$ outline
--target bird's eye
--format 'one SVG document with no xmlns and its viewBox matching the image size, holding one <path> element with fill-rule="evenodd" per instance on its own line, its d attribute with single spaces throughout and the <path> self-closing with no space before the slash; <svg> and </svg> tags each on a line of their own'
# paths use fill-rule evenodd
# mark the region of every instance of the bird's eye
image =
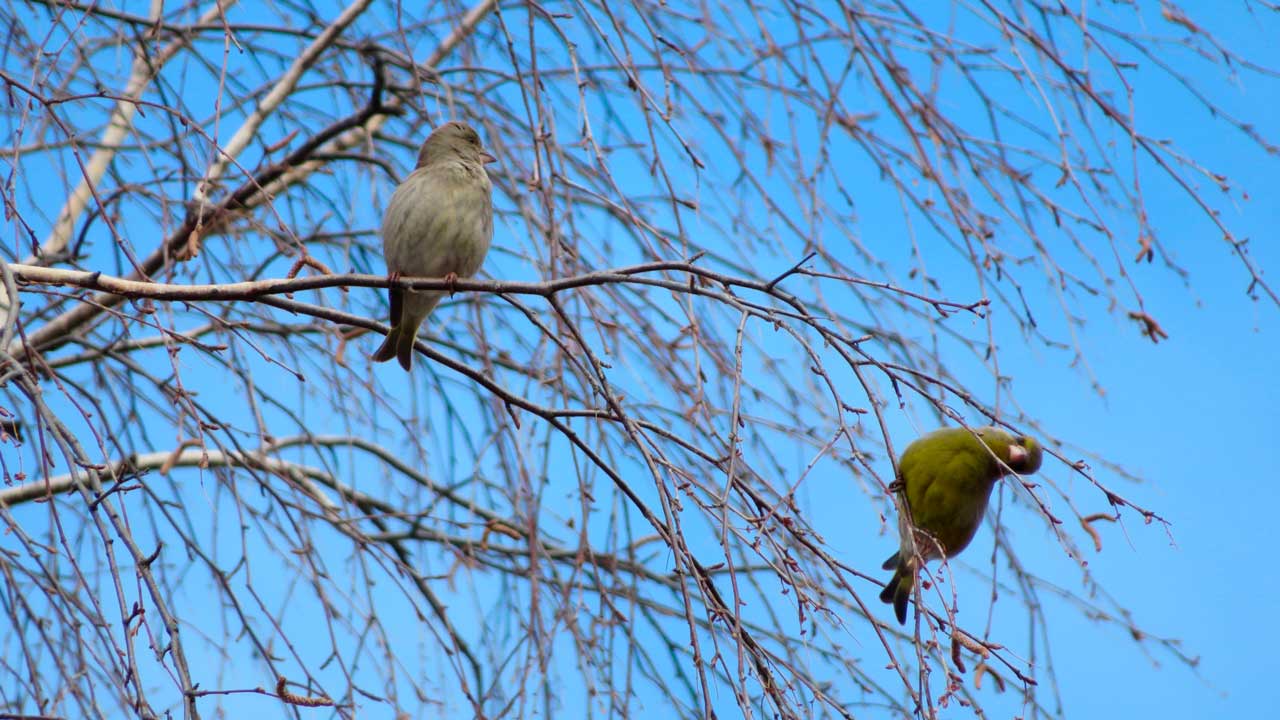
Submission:
<svg viewBox="0 0 1280 720">
<path fill-rule="evenodd" d="M 1027 443 L 1027 439 L 1026 436 L 1019 436 L 1016 441 L 1019 446 L 1025 447 Z"/>
</svg>

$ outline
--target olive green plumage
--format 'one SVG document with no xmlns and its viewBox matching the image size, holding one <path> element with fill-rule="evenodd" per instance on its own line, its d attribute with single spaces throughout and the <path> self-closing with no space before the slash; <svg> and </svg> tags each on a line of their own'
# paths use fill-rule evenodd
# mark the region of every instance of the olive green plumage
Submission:
<svg viewBox="0 0 1280 720">
<path fill-rule="evenodd" d="M 1033 474 L 1042 463 L 1042 447 L 1031 437 L 1013 435 L 999 428 L 988 426 L 970 430 L 960 427 L 939 429 L 917 439 L 906 448 L 899 461 L 897 479 L 891 487 L 904 497 L 916 530 L 916 552 L 925 561 L 941 557 L 954 557 L 970 543 L 982 521 L 991 491 L 996 481 L 1010 470 L 1019 474 Z M 892 604 L 899 623 L 905 623 L 908 602 L 915 582 L 918 560 L 912 553 L 904 519 L 900 519 L 902 542 L 900 549 L 884 563 L 883 569 L 896 571 L 880 595 L 881 601 Z"/>
</svg>

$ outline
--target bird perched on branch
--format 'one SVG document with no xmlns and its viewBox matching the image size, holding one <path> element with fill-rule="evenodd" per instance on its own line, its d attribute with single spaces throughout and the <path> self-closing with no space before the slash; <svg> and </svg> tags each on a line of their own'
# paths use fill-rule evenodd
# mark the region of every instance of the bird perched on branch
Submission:
<svg viewBox="0 0 1280 720">
<path fill-rule="evenodd" d="M 884 563 L 883 569 L 896 571 L 879 596 L 883 602 L 892 604 L 899 623 L 905 624 L 908 600 L 912 594 L 919 563 L 942 557 L 951 558 L 967 547 L 975 535 L 984 515 L 992 488 L 997 480 L 1011 471 L 1018 474 L 1033 474 L 1042 464 L 1042 449 L 1035 439 L 1025 436 L 1015 436 L 999 428 L 988 426 L 971 430 L 961 427 L 943 428 L 924 435 L 907 446 L 899 461 L 897 478 L 891 486 L 905 502 L 910 518 L 900 518 L 901 545 L 899 550 Z M 914 525 L 914 548 L 906 529 Z"/>
<path fill-rule="evenodd" d="M 395 189 L 384 215 L 381 232 L 389 277 L 427 277 L 454 280 L 473 276 L 479 269 L 490 245 L 493 229 L 492 187 L 484 166 L 495 160 L 484 148 L 476 131 L 463 122 L 449 122 L 434 130 L 421 146 L 415 170 Z M 406 372 L 411 368 L 416 331 L 443 297 L 444 291 L 410 291 L 394 288 L 390 289 L 390 331 L 372 359 L 380 363 L 395 357 Z"/>
</svg>

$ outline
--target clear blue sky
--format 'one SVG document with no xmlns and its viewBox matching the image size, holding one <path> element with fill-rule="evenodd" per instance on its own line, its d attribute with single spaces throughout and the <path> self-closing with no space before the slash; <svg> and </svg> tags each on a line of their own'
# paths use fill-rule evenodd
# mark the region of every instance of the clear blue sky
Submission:
<svg viewBox="0 0 1280 720">
<path fill-rule="evenodd" d="M 1225 247 L 1219 232 L 1177 192 L 1160 192 L 1152 201 L 1152 213 L 1166 242 L 1190 273 L 1189 286 L 1152 264 L 1134 269 L 1150 308 L 1171 335 L 1153 346 L 1124 318 L 1094 316 L 1084 332 L 1084 345 L 1107 395 L 1105 401 L 1086 392 L 1018 383 L 1024 399 L 1048 425 L 1140 473 L 1149 483 L 1116 489 L 1171 521 L 1171 533 L 1130 520 L 1123 528 L 1104 528 L 1104 552 L 1090 556 L 1090 565 L 1114 595 L 1132 608 L 1141 625 L 1154 633 L 1181 639 L 1184 652 L 1202 658 L 1198 677 L 1157 653 L 1161 669 L 1120 632 L 1100 633 L 1062 613 L 1054 635 L 1058 650 L 1072 662 L 1059 666 L 1067 708 L 1076 717 L 1162 717 L 1266 716 L 1278 707 L 1271 691 L 1276 634 L 1266 629 L 1279 606 L 1280 584 L 1263 561 L 1271 542 L 1273 510 L 1280 506 L 1280 486 L 1275 479 L 1280 463 L 1280 385 L 1274 361 L 1280 352 L 1280 314 L 1270 300 L 1250 301 L 1244 294 L 1249 278 Z M 1139 117 L 1154 134 L 1174 138 L 1248 191 L 1251 199 L 1224 213 L 1225 221 L 1250 242 L 1253 259 L 1275 283 L 1280 203 L 1276 161 L 1201 110 L 1175 109 L 1171 93 L 1154 93 L 1139 104 Z M 1249 118 L 1273 143 L 1280 134 L 1280 96 L 1274 82 L 1252 82 L 1240 87 L 1201 77 L 1230 111 Z M 1274 32 L 1255 27 L 1247 16 L 1224 12 L 1209 19 L 1235 23 L 1222 29 L 1228 47 L 1273 67 L 1280 59 Z M 1034 362 L 1013 369 L 1025 378 L 1038 373 Z M 1208 5 L 1190 3 L 1190 12 Z"/>
</svg>

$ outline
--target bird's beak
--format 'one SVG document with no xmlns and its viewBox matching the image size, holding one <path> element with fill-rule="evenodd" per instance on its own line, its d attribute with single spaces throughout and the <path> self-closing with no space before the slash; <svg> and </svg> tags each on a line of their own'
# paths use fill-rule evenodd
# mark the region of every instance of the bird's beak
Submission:
<svg viewBox="0 0 1280 720">
<path fill-rule="evenodd" d="M 497 162 L 497 158 L 487 152 L 482 151 L 481 156 L 480 156 L 483 164 L 488 164 Z"/>
<path fill-rule="evenodd" d="M 1012 467 L 1024 464 L 1028 458 L 1028 451 L 1025 447 L 1018 445 L 1012 445 L 1010 448 L 1008 465 Z"/>
</svg>

